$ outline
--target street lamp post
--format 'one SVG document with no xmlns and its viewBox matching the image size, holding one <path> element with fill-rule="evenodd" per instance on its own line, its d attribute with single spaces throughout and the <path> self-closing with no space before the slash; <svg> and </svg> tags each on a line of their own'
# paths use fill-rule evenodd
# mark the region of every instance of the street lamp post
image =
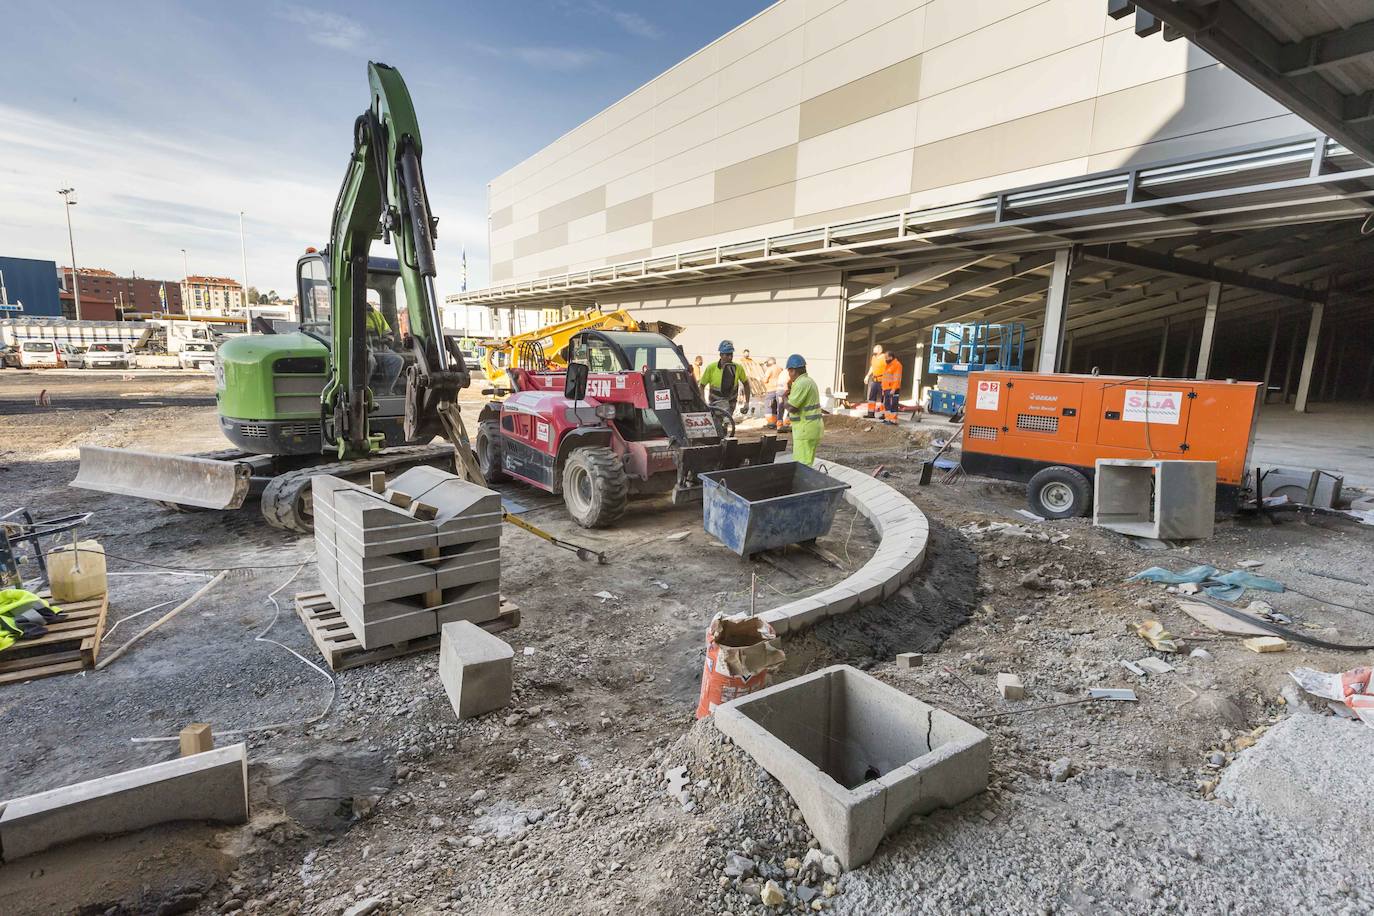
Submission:
<svg viewBox="0 0 1374 916">
<path fill-rule="evenodd" d="M 189 264 L 186 248 L 180 249 L 183 256 L 183 268 L 182 299 L 183 313 L 189 317 L 190 315 L 190 308 L 191 292 L 189 280 Z"/>
<path fill-rule="evenodd" d="M 70 213 L 70 208 L 77 203 L 73 198 L 75 192 L 73 188 L 64 188 L 57 192 L 63 197 L 69 238 L 69 248 L 72 266 L 72 285 L 74 300 L 75 319 L 79 322 L 82 318 L 77 267 L 74 251 L 74 241 Z"/>
<path fill-rule="evenodd" d="M 243 280 L 243 303 L 246 307 L 249 304 L 247 300 L 248 285 L 248 275 L 246 263 L 246 246 L 244 232 L 244 211 L 240 210 L 239 213 L 242 268 Z"/>
</svg>

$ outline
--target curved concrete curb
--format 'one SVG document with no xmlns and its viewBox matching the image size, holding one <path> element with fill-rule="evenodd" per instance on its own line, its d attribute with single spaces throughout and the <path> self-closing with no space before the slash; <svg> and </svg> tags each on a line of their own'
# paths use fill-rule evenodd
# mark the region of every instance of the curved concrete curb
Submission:
<svg viewBox="0 0 1374 916">
<path fill-rule="evenodd" d="M 881 537 L 879 548 L 866 564 L 843 581 L 820 592 L 788 603 L 759 615 L 781 635 L 805 629 L 829 617 L 849 612 L 892 594 L 918 572 L 925 558 L 929 531 L 928 521 L 919 508 L 900 492 L 865 473 L 828 461 L 818 461 L 815 466 L 850 486 L 843 497 L 872 523 Z"/>
</svg>

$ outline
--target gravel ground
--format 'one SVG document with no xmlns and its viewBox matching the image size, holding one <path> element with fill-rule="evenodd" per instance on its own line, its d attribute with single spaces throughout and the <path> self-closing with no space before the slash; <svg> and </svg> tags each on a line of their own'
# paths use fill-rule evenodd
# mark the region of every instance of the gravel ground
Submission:
<svg viewBox="0 0 1374 916">
<path fill-rule="evenodd" d="M 1020 488 L 979 479 L 919 488 L 916 459 L 943 423 L 913 430 L 836 421 L 820 453 L 855 467 L 886 467 L 886 481 L 914 498 L 932 520 L 931 554 L 924 573 L 895 597 L 787 640 L 783 678 L 842 661 L 982 726 L 994 741 L 990 790 L 956 809 L 917 819 L 854 873 L 832 875 L 784 790 L 707 723 L 693 723 L 704 625 L 714 611 L 747 607 L 751 568 L 697 534 L 678 544 L 662 538 L 696 524 L 643 503 L 615 531 L 584 533 L 542 508 L 533 519 L 612 553 L 610 567 L 581 565 L 514 531 L 503 537 L 503 592 L 523 606 L 522 627 L 504 634 L 516 650 L 513 707 L 477 720 L 455 721 L 429 654 L 341 672 L 334 685 L 274 644 L 254 641 L 276 613 L 267 596 L 303 565 L 278 598 L 314 587 L 310 541 L 264 528 L 253 513 L 176 515 L 136 501 L 67 489 L 80 441 L 192 452 L 217 447 L 213 408 L 172 404 L 154 381 L 113 379 L 58 391 L 59 410 L 1 417 L 0 482 L 47 514 L 94 509 L 92 531 L 113 554 L 184 566 L 285 566 L 238 574 L 104 672 L 0 688 L 2 796 L 32 791 L 172 756 L 172 746 L 129 739 L 172 734 L 188 721 L 211 721 L 218 731 L 326 716 L 314 724 L 249 735 L 254 822 L 231 831 L 194 827 L 69 848 L 39 868 L 0 866 L 0 911 L 22 913 L 187 911 L 273 913 L 580 913 L 947 912 L 1369 912 L 1374 896 L 1362 857 L 1369 812 L 1348 806 L 1370 758 L 1367 729 L 1308 710 L 1285 673 L 1299 664 L 1334 672 L 1362 662 L 1368 655 L 1303 648 L 1261 657 L 1191 622 L 1161 586 L 1123 583 L 1143 567 L 1262 562 L 1259 571 L 1350 606 L 1367 605 L 1371 588 L 1314 575 L 1318 571 L 1367 581 L 1374 531 L 1335 520 L 1285 517 L 1277 524 L 1226 521 L 1207 543 L 1150 552 L 1080 520 L 1034 524 L 1019 516 Z M 1374 641 L 1368 616 L 1288 593 L 1262 596 L 1304 632 L 1349 643 Z M 112 580 L 112 619 L 195 590 L 194 577 L 130 576 Z M 758 564 L 764 607 L 843 575 L 818 561 L 789 555 L 800 577 Z M 874 549 L 871 529 L 844 509 L 824 546 L 859 566 Z M 1185 653 L 1155 654 L 1134 632 L 1149 616 L 1184 640 Z M 1080 699 L 1088 686 L 1133 687 L 1140 702 L 1039 707 Z M 269 635 L 313 659 L 314 648 L 289 606 Z M 0 402 L 28 400 L 38 373 L 1 374 Z M 1002 701 L 993 684 L 999 670 L 1021 675 L 1028 699 Z M 1152 655 L 1175 670 L 1141 679 L 1120 665 Z M 924 667 L 898 671 L 893 654 L 925 651 Z M 142 405 L 107 411 L 104 401 L 127 394 Z M 189 398 L 204 396 L 183 376 L 173 382 Z M 683 766 L 686 796 L 668 789 Z M 111 646 L 142 624 L 120 624 Z M 102 877 L 83 885 L 83 864 Z"/>
</svg>

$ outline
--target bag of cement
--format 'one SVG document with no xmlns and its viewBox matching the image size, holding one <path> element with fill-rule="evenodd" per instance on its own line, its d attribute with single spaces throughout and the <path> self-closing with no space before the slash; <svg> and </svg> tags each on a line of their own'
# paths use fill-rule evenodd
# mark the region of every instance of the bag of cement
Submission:
<svg viewBox="0 0 1374 916">
<path fill-rule="evenodd" d="M 700 719 L 712 714 L 718 705 L 766 687 L 769 672 L 778 669 L 786 657 L 777 643 L 777 634 L 769 624 L 759 618 L 743 614 L 728 616 L 717 612 L 708 627 L 706 655 L 696 718 Z"/>
<path fill-rule="evenodd" d="M 1290 676 L 1304 691 L 1337 704 L 1343 704 L 1358 718 L 1370 727 L 1374 727 L 1374 688 L 1371 684 L 1374 679 L 1374 668 L 1360 667 L 1341 673 L 1327 673 L 1308 668 L 1300 668 L 1290 672 Z"/>
</svg>

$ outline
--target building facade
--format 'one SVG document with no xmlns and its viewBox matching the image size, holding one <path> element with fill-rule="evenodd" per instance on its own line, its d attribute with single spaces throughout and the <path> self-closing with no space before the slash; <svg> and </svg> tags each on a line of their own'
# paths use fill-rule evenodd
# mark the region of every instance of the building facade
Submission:
<svg viewBox="0 0 1374 916">
<path fill-rule="evenodd" d="M 62 314 L 58 295 L 59 291 L 55 261 L 0 256 L 0 317 L 16 318 L 23 317 L 58 317 Z"/>
<path fill-rule="evenodd" d="M 181 297 L 187 314 L 193 316 L 228 316 L 241 314 L 245 305 L 245 293 L 240 283 L 229 278 L 205 276 L 188 276 L 181 285 Z"/>
<path fill-rule="evenodd" d="M 84 318 L 95 318 L 85 314 L 87 302 L 110 303 L 118 315 L 155 316 L 161 314 L 183 314 L 181 285 L 177 281 L 145 278 L 134 276 L 122 277 L 109 270 L 90 268 L 79 268 L 77 274 L 82 302 Z M 63 266 L 59 272 L 59 283 L 69 299 L 72 286 L 71 268 Z"/>
</svg>

